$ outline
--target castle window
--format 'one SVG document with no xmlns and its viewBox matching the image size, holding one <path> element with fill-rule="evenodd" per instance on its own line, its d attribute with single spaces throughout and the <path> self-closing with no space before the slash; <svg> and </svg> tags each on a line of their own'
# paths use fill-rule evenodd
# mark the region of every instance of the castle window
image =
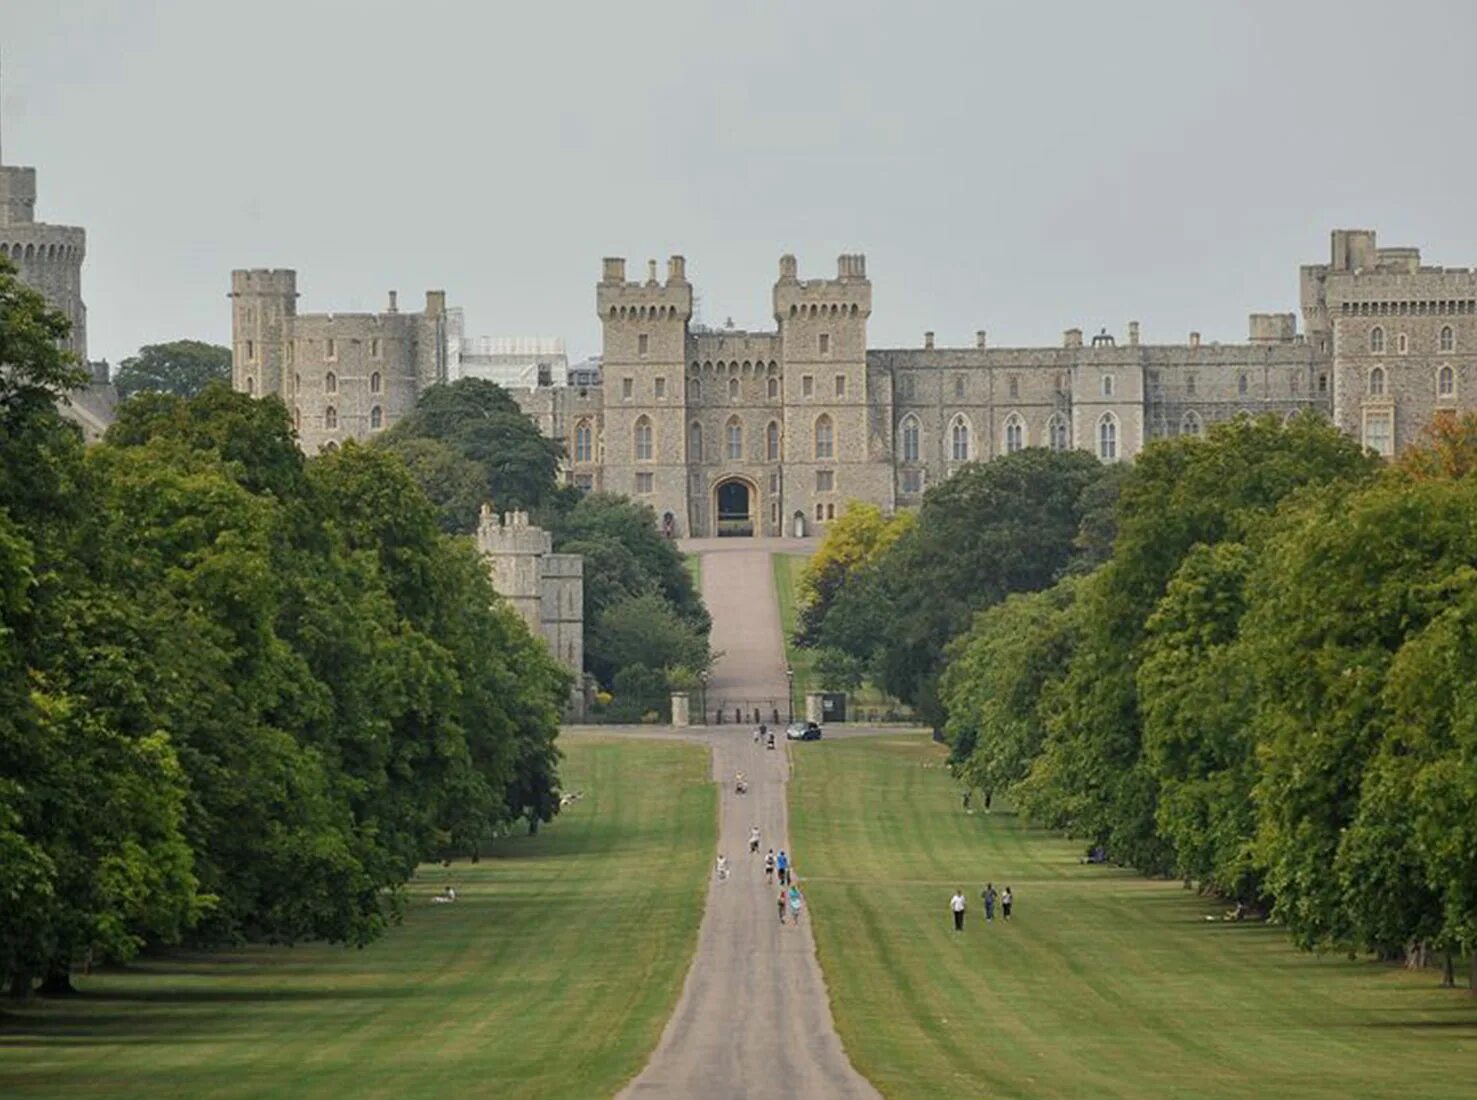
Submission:
<svg viewBox="0 0 1477 1100">
<path fill-rule="evenodd" d="M 372 407 L 370 414 L 370 429 L 379 429 L 383 427 L 383 414 L 381 406 L 376 405 Z"/>
<path fill-rule="evenodd" d="M 1052 451 L 1062 452 L 1068 449 L 1068 425 L 1066 419 L 1058 414 L 1054 414 L 1051 418 L 1048 425 L 1048 434 L 1049 446 Z"/>
<path fill-rule="evenodd" d="M 256 390 L 254 377 L 247 376 L 246 381 L 246 387 L 248 395 L 255 395 Z"/>
<path fill-rule="evenodd" d="M 1010 399 L 1015 399 L 1019 398 L 1019 377 L 1013 374 L 1008 376 L 1007 385 L 1008 395 Z"/>
<path fill-rule="evenodd" d="M 591 423 L 588 419 L 582 419 L 576 424 L 574 438 L 574 459 L 577 463 L 582 462 L 590 462 L 593 458 L 593 431 Z"/>
<path fill-rule="evenodd" d="M 1454 369 L 1448 365 L 1444 365 L 1438 370 L 1437 379 L 1437 390 L 1439 398 L 1448 399 L 1454 397 L 1455 385 Z"/>
<path fill-rule="evenodd" d="M 665 397 L 666 387 L 666 381 L 665 377 L 658 377 L 654 379 L 654 398 L 661 399 Z"/>
<path fill-rule="evenodd" d="M 804 375 L 802 378 L 802 396 L 809 398 L 813 395 L 814 383 L 813 375 Z"/>
<path fill-rule="evenodd" d="M 970 457 L 970 427 L 966 419 L 961 415 L 957 415 L 952 422 L 950 430 L 951 450 L 951 457 L 953 461 L 958 462 L 968 461 Z"/>
<path fill-rule="evenodd" d="M 1370 410 L 1365 412 L 1364 427 L 1364 446 L 1382 456 L 1388 456 L 1393 453 L 1392 440 L 1392 413 L 1388 410 Z"/>
<path fill-rule="evenodd" d="M 1116 417 L 1111 413 L 1104 413 L 1098 423 L 1098 457 L 1104 461 L 1115 461 L 1118 455 L 1118 423 Z"/>
<path fill-rule="evenodd" d="M 916 494 L 922 492 L 923 482 L 923 470 L 915 469 L 904 469 L 901 474 L 901 491 L 906 494 Z"/>
<path fill-rule="evenodd" d="M 1367 392 L 1369 396 L 1383 396 L 1385 392 L 1385 373 L 1383 368 L 1375 367 L 1370 372 L 1368 378 Z"/>
<path fill-rule="evenodd" d="M 736 417 L 731 417 L 727 423 L 726 428 L 726 453 L 728 460 L 733 461 L 743 460 L 743 429 L 740 420 Z"/>
<path fill-rule="evenodd" d="M 835 518 L 835 503 L 826 503 L 826 518 L 830 520 Z"/>
<path fill-rule="evenodd" d="M 771 420 L 766 429 L 766 456 L 768 461 L 780 461 L 781 443 L 780 428 L 777 422 Z"/>
<path fill-rule="evenodd" d="M 330 361 L 337 359 L 336 339 L 332 338 L 327 338 L 324 345 L 325 349 L 325 359 Z"/>
<path fill-rule="evenodd" d="M 1450 352 L 1454 350 L 1454 332 L 1451 326 L 1443 326 L 1439 334 L 1439 350 L 1442 352 Z"/>
<path fill-rule="evenodd" d="M 292 377 L 292 389 L 295 394 L 301 391 L 301 375 L 295 373 Z"/>
<path fill-rule="evenodd" d="M 914 377 L 910 374 L 904 374 L 899 377 L 898 383 L 899 395 L 905 399 L 913 399 L 915 390 L 914 387 Z"/>
<path fill-rule="evenodd" d="M 843 399 L 846 395 L 846 375 L 836 375 L 834 380 L 835 386 L 835 396 Z"/>
<path fill-rule="evenodd" d="M 903 420 L 901 435 L 901 441 L 902 461 L 911 463 L 919 461 L 920 449 L 920 427 L 918 419 L 910 415 Z"/>
<path fill-rule="evenodd" d="M 817 460 L 824 459 L 830 459 L 834 457 L 834 435 L 832 419 L 827 415 L 823 414 L 815 421 L 814 434 L 814 456 Z"/>
<path fill-rule="evenodd" d="M 818 502 L 815 507 L 817 521 L 824 521 L 824 505 Z"/>
<path fill-rule="evenodd" d="M 251 340 L 247 340 L 245 344 L 245 356 L 248 361 L 254 361 L 256 357 L 255 342 Z"/>
<path fill-rule="evenodd" d="M 828 470 L 818 470 L 816 473 L 816 492 L 832 492 L 834 489 L 834 471 Z"/>
<path fill-rule="evenodd" d="M 1189 410 L 1183 416 L 1180 427 L 1180 435 L 1185 436 L 1202 437 L 1204 429 L 1202 420 L 1198 413 L 1193 410 Z"/>
<path fill-rule="evenodd" d="M 654 474 L 650 472 L 638 472 L 635 476 L 635 490 L 638 494 L 647 495 L 654 493 Z"/>
<path fill-rule="evenodd" d="M 956 398 L 961 399 L 965 396 L 965 376 L 957 373 L 954 377 L 954 394 Z"/>
<path fill-rule="evenodd" d="M 632 378 L 628 376 L 621 379 L 621 393 L 622 399 L 628 401 L 632 399 L 634 391 L 634 383 Z"/>
<path fill-rule="evenodd" d="M 325 374 L 324 389 L 325 393 L 334 394 L 338 392 L 338 380 L 335 372 L 330 371 Z"/>
<path fill-rule="evenodd" d="M 830 337 L 828 333 L 821 333 L 819 336 L 819 354 L 822 356 L 828 356 L 830 352 Z"/>
<path fill-rule="evenodd" d="M 1187 373 L 1185 377 L 1185 393 L 1192 396 L 1196 394 L 1196 375 L 1192 373 Z"/>
<path fill-rule="evenodd" d="M 1317 377 L 1317 392 L 1321 395 L 1327 394 L 1328 390 L 1328 375 L 1325 373 L 1320 373 Z"/>
<path fill-rule="evenodd" d="M 1397 350 L 1399 354 L 1406 354 L 1408 350 L 1408 341 L 1407 334 L 1402 332 L 1397 335 Z"/>
<path fill-rule="evenodd" d="M 691 403 L 695 403 L 701 400 L 701 383 L 700 379 L 694 378 L 690 378 L 687 383 L 687 400 Z"/>
<path fill-rule="evenodd" d="M 695 421 L 689 426 L 688 447 L 688 460 L 695 463 L 703 461 L 703 433 L 701 423 Z"/>
<path fill-rule="evenodd" d="M 325 409 L 324 418 L 324 425 L 325 429 L 334 430 L 338 428 L 338 415 L 335 407 L 330 405 Z"/>
<path fill-rule="evenodd" d="M 1384 331 L 1382 327 L 1376 326 L 1371 330 L 1369 338 L 1370 352 L 1377 354 L 1383 353 L 1385 349 Z"/>
<path fill-rule="evenodd" d="M 1006 420 L 1004 429 L 1005 447 L 1005 454 L 1013 454 L 1023 449 L 1025 445 L 1025 424 L 1019 415 L 1012 413 Z"/>
<path fill-rule="evenodd" d="M 373 337 L 370 341 L 370 354 L 371 358 L 377 359 L 381 358 L 382 350 L 381 338 L 377 337 Z"/>
<path fill-rule="evenodd" d="M 779 394 L 779 378 L 771 376 L 767 380 L 767 388 L 766 390 L 768 399 L 773 400 L 778 398 Z"/>
<path fill-rule="evenodd" d="M 651 461 L 653 457 L 653 428 L 650 419 L 644 415 L 638 418 L 634 426 L 634 449 L 636 461 Z"/>
<path fill-rule="evenodd" d="M 736 377 L 729 379 L 728 386 L 728 394 L 730 401 L 738 401 L 740 397 L 740 380 Z"/>
<path fill-rule="evenodd" d="M 638 356 L 644 358 L 648 355 L 649 339 L 648 334 L 638 334 Z"/>
<path fill-rule="evenodd" d="M 1114 394 L 1114 376 L 1111 374 L 1104 374 L 1101 379 L 1101 395 L 1105 397 L 1112 397 Z"/>
<path fill-rule="evenodd" d="M 382 375 L 378 372 L 373 372 L 370 377 L 370 392 L 373 394 L 380 394 L 382 391 Z"/>
<path fill-rule="evenodd" d="M 1247 374 L 1244 372 L 1238 375 L 1237 384 L 1237 389 L 1238 395 L 1246 395 L 1249 390 L 1249 379 Z"/>
</svg>

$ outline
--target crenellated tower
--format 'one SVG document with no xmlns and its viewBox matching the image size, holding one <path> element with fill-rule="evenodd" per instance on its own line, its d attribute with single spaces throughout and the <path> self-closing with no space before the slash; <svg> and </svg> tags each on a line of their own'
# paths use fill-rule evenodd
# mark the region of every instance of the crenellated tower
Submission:
<svg viewBox="0 0 1477 1100">
<path fill-rule="evenodd" d="M 296 313 L 296 272 L 289 269 L 233 270 L 231 277 L 233 348 L 233 389 L 255 396 L 279 395 L 292 407 L 290 384 L 293 351 L 291 322 Z"/>
<path fill-rule="evenodd" d="M 677 535 L 687 535 L 687 494 L 683 431 L 685 417 L 684 366 L 693 298 L 682 255 L 669 258 L 665 282 L 658 280 L 657 261 L 649 261 L 646 281 L 627 281 L 624 258 L 606 257 L 597 291 L 597 306 L 603 329 L 603 363 L 605 488 L 647 502 Z"/>
</svg>

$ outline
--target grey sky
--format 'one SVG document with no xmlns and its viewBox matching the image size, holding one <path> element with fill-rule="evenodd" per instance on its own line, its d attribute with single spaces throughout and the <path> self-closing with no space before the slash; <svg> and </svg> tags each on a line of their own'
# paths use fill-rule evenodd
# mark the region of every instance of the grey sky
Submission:
<svg viewBox="0 0 1477 1100">
<path fill-rule="evenodd" d="M 1062 329 L 1142 322 L 1145 342 L 1244 338 L 1247 311 L 1296 309 L 1296 265 L 1325 259 L 1332 226 L 1377 228 L 1383 244 L 1420 245 L 1430 263 L 1477 263 L 1477 151 L 1470 134 L 1477 83 L 1477 7 L 1470 3 L 1205 4 L 765 3 L 440 3 L 7 0 L 0 10 L 5 162 L 38 168 L 40 219 L 86 226 L 90 351 L 115 363 L 141 344 L 186 336 L 229 342 L 226 294 L 231 267 L 296 267 L 303 310 L 380 308 L 391 286 L 413 307 L 432 286 L 466 309 L 469 334 L 566 336 L 574 357 L 599 351 L 592 292 L 602 254 L 642 260 L 684 252 L 708 323 L 766 328 L 778 255 L 793 250 L 803 276 L 832 274 L 838 252 L 865 251 L 874 288 L 871 344 L 913 346 L 932 328 L 941 344 L 967 344 L 984 327 L 995 345 L 1058 343 Z"/>
</svg>

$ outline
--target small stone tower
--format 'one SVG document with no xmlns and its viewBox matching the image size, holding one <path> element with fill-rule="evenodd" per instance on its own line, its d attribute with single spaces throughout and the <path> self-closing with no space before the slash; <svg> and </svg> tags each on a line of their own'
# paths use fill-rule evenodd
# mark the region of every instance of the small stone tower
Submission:
<svg viewBox="0 0 1477 1100">
<path fill-rule="evenodd" d="M 231 275 L 233 320 L 233 389 L 256 396 L 279 395 L 291 406 L 289 358 L 293 355 L 291 320 L 296 314 L 296 272 L 289 269 L 234 270 Z"/>
<path fill-rule="evenodd" d="M 677 525 L 674 534 L 686 535 L 687 493 L 684 441 L 685 408 L 684 383 L 688 325 L 692 312 L 692 288 L 686 277 L 684 257 L 673 255 L 668 261 L 666 282 L 658 281 L 656 260 L 649 261 L 645 282 L 626 282 L 624 258 L 606 258 L 597 292 L 597 309 L 603 325 L 603 375 L 606 490 L 632 496 L 652 506 L 658 515 L 672 514 Z"/>
<path fill-rule="evenodd" d="M 17 269 L 22 282 L 40 292 L 49 304 L 68 318 L 72 327 L 66 346 L 84 364 L 87 356 L 86 311 L 81 294 L 81 270 L 85 255 L 85 230 L 78 227 L 35 222 L 34 211 L 37 192 L 36 169 L 29 167 L 5 166 L 0 156 L 0 255 L 9 258 Z"/>
<path fill-rule="evenodd" d="M 583 560 L 580 555 L 552 553 L 552 535 L 531 523 L 526 512 L 514 511 L 498 516 L 489 503 L 483 505 L 476 537 L 478 550 L 486 557 L 494 588 L 517 612 L 533 633 L 543 639 L 556 660 L 575 676 L 576 687 L 568 706 L 574 716 L 583 713 Z"/>
</svg>

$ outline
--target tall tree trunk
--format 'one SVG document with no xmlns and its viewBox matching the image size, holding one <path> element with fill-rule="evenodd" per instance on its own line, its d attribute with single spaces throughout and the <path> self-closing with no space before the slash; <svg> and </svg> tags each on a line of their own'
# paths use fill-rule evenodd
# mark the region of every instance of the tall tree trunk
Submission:
<svg viewBox="0 0 1477 1100">
<path fill-rule="evenodd" d="M 45 976 L 40 986 L 39 991 L 42 996 L 57 997 L 76 995 L 78 991 L 73 985 L 70 978 L 70 966 L 63 962 L 53 962 L 48 968 Z"/>
<path fill-rule="evenodd" d="M 1444 953 L 1444 960 L 1442 986 L 1445 988 L 1453 988 L 1455 983 L 1454 976 L 1454 962 L 1452 954 L 1449 950 Z"/>
<path fill-rule="evenodd" d="M 33 991 L 33 973 L 26 969 L 18 969 L 11 972 L 10 978 L 9 995 L 12 1000 L 19 1001 L 29 1000 Z"/>
</svg>

